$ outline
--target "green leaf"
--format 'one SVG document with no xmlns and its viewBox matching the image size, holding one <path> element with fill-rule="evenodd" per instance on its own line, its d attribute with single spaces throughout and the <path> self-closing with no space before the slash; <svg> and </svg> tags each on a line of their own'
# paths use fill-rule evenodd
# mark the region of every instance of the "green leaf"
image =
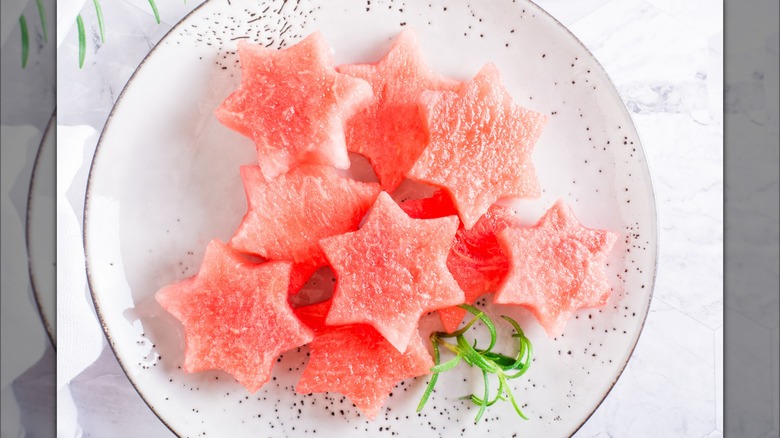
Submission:
<svg viewBox="0 0 780 438">
<path fill-rule="evenodd" d="M 475 424 L 479 422 L 483 415 L 487 407 L 487 401 L 489 397 L 489 384 L 488 373 L 483 370 L 484 392 L 484 397 L 482 403 L 478 403 L 480 407 L 474 422 Z"/>
<path fill-rule="evenodd" d="M 517 363 L 517 358 L 504 355 L 499 353 L 489 352 L 483 352 L 482 355 L 486 358 L 494 363 L 498 366 L 504 371 L 508 371 L 513 370 Z"/>
<path fill-rule="evenodd" d="M 431 372 L 436 373 L 444 372 L 453 368 L 459 364 L 462 356 L 456 356 L 456 357 L 447 362 L 442 364 L 436 365 L 432 368 L 431 367 Z"/>
<path fill-rule="evenodd" d="M 489 346 L 483 351 L 490 351 L 495 346 L 496 338 L 497 338 L 496 329 L 491 319 L 480 310 L 473 306 L 468 304 L 462 304 L 458 307 L 460 307 L 475 315 L 476 318 L 479 318 L 488 329 L 490 334 L 491 340 Z M 476 341 L 473 346 L 476 350 Z"/>
<path fill-rule="evenodd" d="M 148 0 L 151 7 L 153 11 L 157 24 L 161 24 L 161 21 L 159 13 L 155 0 Z"/>
<path fill-rule="evenodd" d="M 42 0 L 36 0 L 37 8 L 42 29 L 43 37 L 45 43 L 48 42 L 48 30 L 46 16 Z"/>
<path fill-rule="evenodd" d="M 441 332 L 437 332 L 438 337 L 443 338 L 450 338 L 459 336 L 467 332 L 479 319 L 482 315 L 481 313 L 476 316 L 471 320 L 462 328 L 454 332 L 450 333 Z"/>
<path fill-rule="evenodd" d="M 419 412 L 421 411 L 429 398 L 433 390 L 438 379 L 439 373 L 434 371 L 433 374 L 419 403 L 416 411 Z M 439 365 L 440 361 L 440 353 L 438 344 L 437 333 L 432 333 L 430 337 L 432 344 L 434 352 L 434 368 Z"/>
<path fill-rule="evenodd" d="M 506 392 L 513 407 L 516 412 L 519 416 L 525 420 L 528 420 L 528 417 L 524 415 L 517 403 L 512 393 L 511 392 L 509 385 L 506 385 L 505 388 Z"/>
<path fill-rule="evenodd" d="M 95 10 L 98 22 L 101 39 L 101 42 L 105 42 L 104 20 L 103 17 L 102 8 L 100 4 L 99 0 L 93 0 L 93 3 Z"/>
<path fill-rule="evenodd" d="M 21 57 L 22 69 L 26 68 L 29 56 L 29 37 L 27 24 L 25 16 L 21 15 L 19 18 L 20 29 L 21 33 Z"/>
<path fill-rule="evenodd" d="M 86 35 L 83 20 L 80 14 L 77 17 L 77 24 L 79 44 L 79 68 L 82 68 L 85 59 L 86 49 Z"/>
<path fill-rule="evenodd" d="M 486 372 L 493 373 L 500 371 L 500 368 L 495 364 L 480 354 L 468 343 L 462 335 L 457 338 L 458 346 L 460 347 L 464 360 L 472 364 L 477 366 Z"/>
</svg>

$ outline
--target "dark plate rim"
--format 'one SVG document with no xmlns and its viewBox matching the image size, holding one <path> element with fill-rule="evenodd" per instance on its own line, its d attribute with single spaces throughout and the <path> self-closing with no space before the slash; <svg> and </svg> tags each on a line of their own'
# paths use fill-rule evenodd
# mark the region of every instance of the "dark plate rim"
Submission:
<svg viewBox="0 0 780 438">
<path fill-rule="evenodd" d="M 37 150 L 34 162 L 28 190 L 27 204 L 25 222 L 25 242 L 27 254 L 28 266 L 28 274 L 38 314 L 46 331 L 48 339 L 56 352 L 56 342 L 54 334 L 56 327 L 56 313 L 54 316 L 54 321 L 49 321 L 43 309 L 40 289 L 36 281 L 36 277 L 33 271 L 33 262 L 30 249 L 31 247 L 31 218 L 33 191 L 39 171 L 39 161 L 42 151 L 47 140 L 51 135 L 56 135 L 53 129 L 56 129 L 56 108 L 50 117 L 40 143 Z M 55 147 L 55 163 L 56 161 L 56 145 Z M 56 288 L 54 292 L 56 295 Z"/>
</svg>

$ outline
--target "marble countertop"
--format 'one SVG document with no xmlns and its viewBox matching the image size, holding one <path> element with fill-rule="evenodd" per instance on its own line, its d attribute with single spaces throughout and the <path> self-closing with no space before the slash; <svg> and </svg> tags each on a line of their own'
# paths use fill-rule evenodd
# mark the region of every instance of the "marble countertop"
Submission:
<svg viewBox="0 0 780 438">
<path fill-rule="evenodd" d="M 664 0 L 544 0 L 537 2 L 568 27 L 594 54 L 610 75 L 632 116 L 643 142 L 655 184 L 661 240 L 657 282 L 648 319 L 632 359 L 610 394 L 576 436 L 585 436 L 722 437 L 723 423 L 723 117 L 723 3 L 715 0 L 674 1 Z M 78 69 L 77 36 L 73 29 L 58 51 L 58 124 L 92 126 L 99 132 L 124 85 L 141 60 L 174 23 L 198 2 L 158 2 L 162 23 L 156 24 L 145 0 L 122 0 L 103 4 L 105 17 L 119 17 L 106 28 L 106 45 L 101 45 L 90 1 L 83 9 L 90 45 L 84 69 Z M 173 436 L 137 395 L 108 347 L 96 362 L 73 380 L 70 386 L 85 436 L 132 436 L 163 437 Z M 777 424 L 751 426 L 758 431 L 777 429 Z M 745 345 L 747 353 L 762 357 L 762 352 Z M 756 314 L 747 309 L 745 325 Z M 664 366 L 658 367 L 659 356 L 664 356 Z M 777 337 L 777 327 L 766 335 Z"/>
</svg>

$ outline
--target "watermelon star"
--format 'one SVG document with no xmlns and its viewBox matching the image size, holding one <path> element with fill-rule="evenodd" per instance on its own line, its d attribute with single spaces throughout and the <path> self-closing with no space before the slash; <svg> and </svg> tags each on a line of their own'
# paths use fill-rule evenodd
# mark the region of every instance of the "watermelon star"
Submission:
<svg viewBox="0 0 780 438">
<path fill-rule="evenodd" d="M 391 192 L 396 189 L 427 144 L 428 138 L 417 103 L 421 92 L 428 90 L 458 90 L 460 82 L 437 75 L 424 63 L 417 39 L 410 29 L 399 35 L 388 53 L 377 64 L 356 64 L 339 66 L 337 71 L 368 81 L 372 86 L 375 99 L 369 106 L 360 111 L 348 121 L 346 132 L 347 145 L 350 151 L 364 155 L 370 161 L 384 190 Z"/>
<path fill-rule="evenodd" d="M 418 320 L 424 313 L 464 302 L 464 295 L 445 264 L 459 222 L 455 216 L 426 220 L 409 218 L 386 192 L 382 192 L 369 212 L 363 226 L 357 231 L 320 240 L 320 244 L 337 277 L 332 306 L 326 321 L 329 325 L 365 323 L 374 326 L 400 353 L 404 352 L 417 329 Z"/>
<path fill-rule="evenodd" d="M 459 285 L 464 290 L 466 304 L 474 304 L 479 297 L 485 294 L 495 292 L 509 271 L 509 259 L 507 254 L 498 242 L 497 233 L 511 226 L 520 226 L 520 220 L 510 209 L 501 205 L 494 204 L 469 231 L 460 226 L 448 258 L 447 265 Z M 451 332 L 456 331 L 468 311 L 458 307 L 449 307 L 438 311 L 446 331 Z"/>
<path fill-rule="evenodd" d="M 272 181 L 266 181 L 257 166 L 245 166 L 240 169 L 247 197 L 248 210 L 230 242 L 231 246 L 241 252 L 255 254 L 271 260 L 293 261 L 293 273 L 290 293 L 297 292 L 318 267 L 326 265 L 326 260 L 319 246 L 319 239 L 356 230 L 361 220 L 373 203 L 380 191 L 379 184 L 360 182 L 340 176 L 334 168 L 317 165 L 302 165 Z"/>
<path fill-rule="evenodd" d="M 489 209 L 469 231 L 461 224 L 458 230 L 447 260 L 447 266 L 465 294 L 465 303 L 472 304 L 482 295 L 494 292 L 502 282 L 509 269 L 509 261 L 507 255 L 499 244 L 496 234 L 509 226 L 520 227 L 520 219 L 509 208 L 495 203 Z M 400 205 L 412 218 L 430 218 L 456 214 L 456 210 L 447 194 L 439 189 L 429 198 L 409 200 Z M 456 330 L 468 311 L 455 306 L 438 310 L 445 330 L 450 333 Z"/>
<path fill-rule="evenodd" d="M 325 317 L 332 302 L 328 301 L 295 309 L 296 314 L 315 331 L 315 339 L 309 344 L 311 357 L 296 387 L 296 392 L 303 394 L 315 392 L 338 392 L 348 397 L 368 420 L 375 419 L 384 402 L 397 383 L 402 380 L 428 374 L 430 369 L 434 364 L 420 336 L 415 332 L 405 352 L 401 353 L 371 326 L 360 324 L 340 326 L 325 326 Z"/>
<path fill-rule="evenodd" d="M 213 240 L 208 245 L 200 271 L 196 276 L 161 289 L 156 295 L 157 302 L 184 325 L 186 346 L 183 370 L 192 373 L 206 370 L 221 369 L 231 374 L 249 391 L 254 393 L 270 379 L 272 367 L 280 353 L 306 344 L 313 339 L 313 333 L 296 318 L 287 301 L 287 293 L 291 264 L 284 262 L 250 263 L 218 240 Z"/>
<path fill-rule="evenodd" d="M 560 200 L 542 218 L 536 226 L 529 228 L 509 227 L 498 234 L 498 240 L 510 257 L 510 268 L 505 281 L 496 293 L 494 302 L 502 304 L 514 304 L 528 307 L 534 314 L 549 336 L 554 337 L 562 333 L 566 323 L 578 309 L 604 306 L 612 292 L 605 271 L 606 258 L 618 236 L 613 232 L 586 228 L 578 221 L 570 207 Z"/>
<path fill-rule="evenodd" d="M 328 165 L 343 169 L 349 168 L 350 162 L 344 138 L 344 122 L 353 114 L 372 100 L 371 86 L 366 81 L 336 72 L 331 52 L 320 33 L 316 32 L 289 48 L 277 50 L 240 41 L 237 46 L 242 70 L 240 87 L 229 96 L 216 111 L 216 117 L 225 125 L 247 136 L 255 142 L 260 167 L 265 178 L 270 180 L 302 163 L 312 163 Z"/>
<path fill-rule="evenodd" d="M 499 72 L 494 64 L 488 64 L 458 92 L 423 92 L 419 102 L 429 133 L 429 144 L 407 174 L 409 178 L 434 185 L 446 190 L 451 195 L 465 228 L 470 229 L 495 201 L 503 197 L 539 197 L 540 189 L 531 157 L 532 150 L 547 120 L 546 116 L 513 104 L 512 98 L 504 88 Z"/>
</svg>

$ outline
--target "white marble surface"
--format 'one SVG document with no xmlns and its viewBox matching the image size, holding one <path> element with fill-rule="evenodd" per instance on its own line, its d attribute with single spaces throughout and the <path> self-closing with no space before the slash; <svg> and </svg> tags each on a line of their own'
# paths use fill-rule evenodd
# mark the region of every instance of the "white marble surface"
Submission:
<svg viewBox="0 0 780 438">
<path fill-rule="evenodd" d="M 723 138 L 722 3 L 716 0 L 681 2 L 670 0 L 545 0 L 538 2 L 570 28 L 600 60 L 615 83 L 637 125 L 653 175 L 659 211 L 660 253 L 657 285 L 648 320 L 630 363 L 603 404 L 576 435 L 580 437 L 624 436 L 714 437 L 723 436 L 723 263 L 723 175 L 722 144 Z M 159 2 L 163 23 L 156 24 L 145 0 L 102 2 L 107 24 L 105 45 L 100 45 L 90 2 L 83 12 L 91 37 L 84 69 L 78 70 L 76 35 L 73 30 L 59 52 L 59 124 L 87 124 L 100 130 L 117 96 L 141 59 L 176 21 L 198 2 Z M 130 385 L 109 350 L 70 384 L 85 436 L 132 436 L 167 437 L 172 435 L 150 411 Z M 776 416 L 773 424 L 754 425 L 756 438 L 778 426 Z M 777 339 L 777 325 L 768 327 L 767 335 Z M 752 314 L 761 317 L 761 305 L 754 305 Z M 778 407 L 771 396 L 766 405 Z"/>
</svg>

